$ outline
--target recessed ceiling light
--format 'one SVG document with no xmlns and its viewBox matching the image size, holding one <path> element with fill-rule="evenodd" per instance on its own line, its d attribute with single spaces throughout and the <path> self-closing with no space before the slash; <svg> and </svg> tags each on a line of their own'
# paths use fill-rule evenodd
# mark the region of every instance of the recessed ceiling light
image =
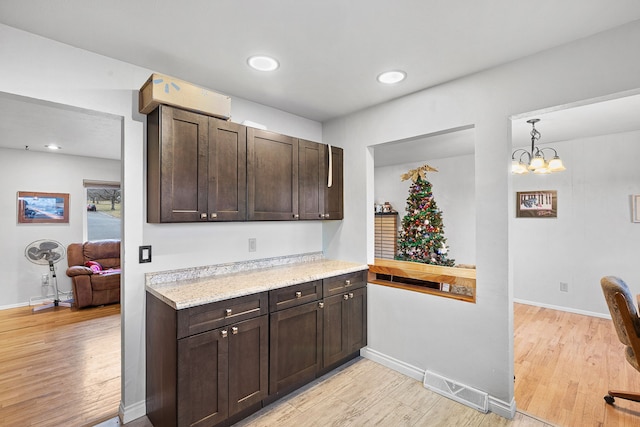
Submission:
<svg viewBox="0 0 640 427">
<path fill-rule="evenodd" d="M 48 144 L 44 147 L 47 148 L 51 150 L 59 150 L 63 147 L 61 147 L 55 144 Z"/>
<path fill-rule="evenodd" d="M 394 71 L 389 71 L 381 73 L 377 78 L 378 82 L 386 84 L 394 84 L 400 82 L 406 78 L 406 72 L 398 70 L 392 70 Z"/>
<path fill-rule="evenodd" d="M 256 70 L 263 71 L 272 71 L 276 70 L 279 66 L 278 60 L 268 56 L 251 56 L 247 61 L 249 66 Z"/>
</svg>

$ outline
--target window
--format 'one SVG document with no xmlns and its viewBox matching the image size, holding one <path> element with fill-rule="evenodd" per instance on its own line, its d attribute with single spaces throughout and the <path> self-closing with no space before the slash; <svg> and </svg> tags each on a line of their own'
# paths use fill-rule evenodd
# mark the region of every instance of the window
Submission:
<svg viewBox="0 0 640 427">
<path fill-rule="evenodd" d="M 120 183 L 93 181 L 85 181 L 84 185 L 86 189 L 86 236 L 85 240 L 121 239 L 121 224 L 122 202 Z"/>
</svg>

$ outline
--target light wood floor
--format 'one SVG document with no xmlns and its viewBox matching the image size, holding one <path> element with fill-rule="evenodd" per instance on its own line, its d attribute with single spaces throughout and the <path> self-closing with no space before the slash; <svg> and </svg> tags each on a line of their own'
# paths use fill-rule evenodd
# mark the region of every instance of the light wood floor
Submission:
<svg viewBox="0 0 640 427">
<path fill-rule="evenodd" d="M 515 397 L 520 412 L 512 422 L 491 414 L 485 415 L 424 389 L 422 384 L 366 359 L 359 359 L 311 384 L 239 423 L 237 427 L 322 425 L 351 426 L 377 425 L 386 426 L 528 426 L 532 427 L 561 426 L 640 426 L 640 404 L 616 399 L 616 407 L 606 405 L 602 399 L 608 388 L 640 390 L 640 375 L 627 364 L 610 321 L 530 306 L 515 304 Z M 33 314 L 28 307 L 0 311 L 0 426 L 92 426 L 116 416 L 120 397 L 120 321 L 118 304 L 86 310 L 71 310 L 64 308 Z M 149 427 L 150 423 L 144 418 L 128 423 L 125 427 Z M 104 426 L 118 426 L 117 420 L 105 421 Z"/>
<path fill-rule="evenodd" d="M 575 314 L 527 305 L 515 304 L 514 309 L 515 398 L 519 410 L 535 415 L 559 426 L 640 426 L 640 403 L 616 399 L 616 407 L 608 405 L 602 399 L 609 389 L 640 391 L 640 374 L 624 359 L 623 346 L 619 341 L 611 320 Z"/>
<path fill-rule="evenodd" d="M 117 415 L 120 397 L 120 305 L 105 306 L 80 310 L 63 307 L 32 313 L 30 306 L 0 311 L 0 426 L 91 426 Z"/>
<path fill-rule="evenodd" d="M 492 413 L 485 414 L 441 396 L 424 388 L 421 382 L 414 380 L 369 360 L 359 358 L 354 362 L 303 388 L 303 390 L 268 407 L 235 425 L 239 427 L 249 427 L 276 426 L 280 427 L 321 426 L 427 426 L 485 427 L 513 426 L 544 427 L 549 425 L 522 414 L 517 414 L 514 420 L 508 420 Z"/>
</svg>

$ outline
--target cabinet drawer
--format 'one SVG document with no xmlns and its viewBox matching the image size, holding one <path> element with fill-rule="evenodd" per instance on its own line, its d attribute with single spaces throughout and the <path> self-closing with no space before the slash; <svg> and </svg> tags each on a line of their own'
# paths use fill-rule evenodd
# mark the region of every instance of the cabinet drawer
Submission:
<svg viewBox="0 0 640 427">
<path fill-rule="evenodd" d="M 347 290 L 354 289 L 366 286 L 367 276 L 367 270 L 346 274 L 329 278 L 323 279 L 323 296 L 327 297 L 342 293 Z"/>
<path fill-rule="evenodd" d="M 269 291 L 269 308 L 270 312 L 273 312 L 311 302 L 322 298 L 322 283 L 321 279 L 316 281 L 303 283 Z"/>
<path fill-rule="evenodd" d="M 266 314 L 268 313 L 268 293 L 264 292 L 208 304 L 178 311 L 177 318 L 178 327 L 177 334 L 178 339 L 224 326 L 236 322 Z"/>
</svg>

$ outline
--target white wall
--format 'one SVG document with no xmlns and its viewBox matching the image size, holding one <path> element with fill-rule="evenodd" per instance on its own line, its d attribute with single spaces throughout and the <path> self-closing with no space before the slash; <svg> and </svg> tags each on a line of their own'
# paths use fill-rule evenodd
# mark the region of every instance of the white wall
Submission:
<svg viewBox="0 0 640 427">
<path fill-rule="evenodd" d="M 439 159 L 431 159 L 391 166 L 375 167 L 374 172 L 374 199 L 376 204 L 381 204 L 388 201 L 398 213 L 398 228 L 402 228 L 402 219 L 406 214 L 406 203 L 412 181 L 401 181 L 401 175 L 426 163 L 439 171 L 427 173 L 427 178 L 432 185 L 432 191 L 434 199 L 438 207 L 442 212 L 442 220 L 444 227 L 444 233 L 449 249 L 448 257 L 455 260 L 456 264 L 475 264 L 475 190 L 474 155 L 463 156 Z"/>
<path fill-rule="evenodd" d="M 558 190 L 558 217 L 542 219 L 532 218 L 515 218 L 515 202 L 512 207 L 514 297 L 533 304 L 556 307 L 588 314 L 609 315 L 600 286 L 600 278 L 606 275 L 620 275 L 635 291 L 640 291 L 640 271 L 637 267 L 637 261 L 640 257 L 640 224 L 631 222 L 631 194 L 640 194 L 640 169 L 637 164 L 640 157 L 640 132 L 628 132 L 548 144 L 559 152 L 567 168 L 565 172 L 542 176 L 526 175 L 512 177 L 513 191 Z M 568 283 L 569 292 L 560 292 L 560 282 Z"/>
<path fill-rule="evenodd" d="M 636 51 L 640 41 L 640 21 L 505 65 L 420 92 L 326 123 L 324 127 L 325 140 L 345 147 L 345 185 L 350 190 L 345 193 L 345 219 L 340 228 L 326 228 L 324 233 L 333 237 L 331 245 L 324 245 L 331 257 L 373 262 L 373 211 L 374 197 L 373 158 L 370 147 L 378 144 L 475 124 L 475 160 L 477 303 L 473 304 L 373 285 L 369 286 L 369 349 L 386 358 L 387 362 L 412 366 L 418 373 L 427 369 L 490 393 L 493 407 L 513 411 L 513 301 L 509 227 L 513 197 L 509 168 L 511 151 L 509 117 L 525 112 L 561 105 L 640 87 L 640 58 Z"/>
<path fill-rule="evenodd" d="M 66 155 L 58 153 L 48 153 L 0 148 L 0 174 L 2 181 L 0 188 L 0 227 L 2 234 L 0 269 L 3 273 L 0 296 L 0 307 L 4 308 L 27 304 L 31 297 L 41 296 L 41 276 L 48 273 L 48 266 L 42 266 L 31 263 L 24 256 L 25 247 L 31 242 L 42 239 L 51 239 L 59 241 L 66 247 L 70 243 L 83 241 L 83 222 L 86 215 L 86 195 L 82 180 L 87 179 L 109 181 L 120 181 L 120 161 Z M 65 193 L 69 193 L 69 224 L 17 224 L 17 191 Z M 71 281 L 66 275 L 67 261 L 64 259 L 56 264 L 58 286 L 61 291 L 71 291 Z"/>
<path fill-rule="evenodd" d="M 0 55 L 2 62 L 0 69 L 0 91 L 56 102 L 117 115 L 123 117 L 122 165 L 123 205 L 123 234 L 122 347 L 122 394 L 121 411 L 126 422 L 145 413 L 144 316 L 144 273 L 148 272 L 256 258 L 261 258 L 322 250 L 322 224 L 317 222 L 303 223 L 187 224 L 147 224 L 145 206 L 145 117 L 137 112 L 138 90 L 152 71 L 124 63 L 71 47 L 2 25 L 0 25 Z M 264 124 L 270 129 L 294 136 L 322 142 L 322 127 L 320 123 L 233 97 L 232 112 L 234 121 L 250 120 Z M 149 264 L 138 264 L 138 246 L 150 243 L 153 247 L 153 262 Z M 249 254 L 247 237 L 257 237 L 257 252 Z M 3 184 L 13 178 L 0 169 Z M 10 210 L 14 212 L 14 194 L 10 194 Z M 15 231 L 19 236 L 24 228 Z"/>
</svg>

